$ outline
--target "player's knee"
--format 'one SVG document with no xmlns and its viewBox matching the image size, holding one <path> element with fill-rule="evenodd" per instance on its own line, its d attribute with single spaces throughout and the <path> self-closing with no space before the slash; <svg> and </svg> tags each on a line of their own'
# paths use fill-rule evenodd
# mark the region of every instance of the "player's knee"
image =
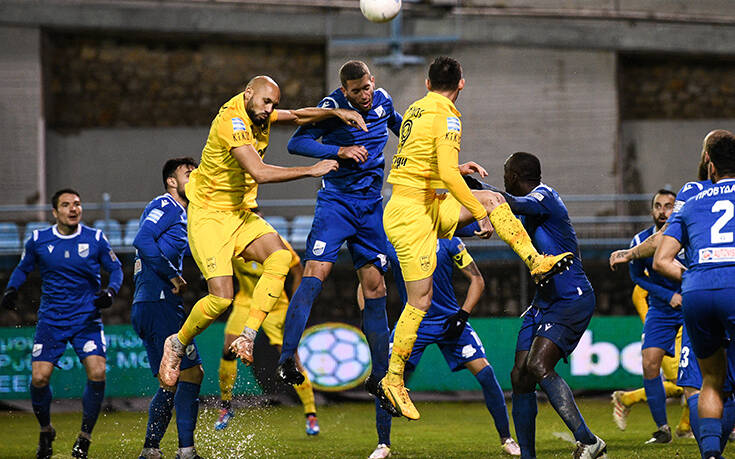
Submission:
<svg viewBox="0 0 735 459">
<path fill-rule="evenodd" d="M 376 276 L 376 278 L 364 278 L 361 282 L 363 293 L 366 298 L 378 298 L 382 297 L 386 295 L 386 288 L 383 276 Z"/>
<path fill-rule="evenodd" d="M 475 195 L 488 212 L 490 212 L 500 205 L 506 202 L 504 197 L 499 193 L 487 190 L 476 192 Z"/>
<path fill-rule="evenodd" d="M 103 367 L 101 368 L 96 368 L 90 369 L 87 373 L 88 379 L 94 381 L 104 381 L 106 378 L 105 368 Z"/>
<path fill-rule="evenodd" d="M 31 380 L 31 384 L 35 387 L 43 387 L 49 384 L 50 380 L 50 374 L 43 374 L 33 373 L 32 376 Z"/>
<path fill-rule="evenodd" d="M 208 316 L 213 317 L 217 317 L 229 307 L 232 302 L 232 298 L 225 298 L 214 295 L 210 293 L 206 298 L 208 300 L 201 302 L 201 306 L 204 313 Z"/>
<path fill-rule="evenodd" d="M 553 369 L 548 368 L 547 366 L 541 358 L 536 358 L 530 357 L 527 363 L 527 370 L 534 382 L 539 382 L 547 376 Z"/>
<path fill-rule="evenodd" d="M 531 391 L 535 386 L 535 382 L 528 380 L 530 379 L 525 369 L 517 366 L 514 366 L 511 372 L 511 380 L 513 391 L 517 393 L 523 393 Z"/>
<path fill-rule="evenodd" d="M 182 370 L 180 376 L 179 381 L 187 382 L 195 384 L 201 384 L 204 374 L 203 369 L 201 365 L 195 365 L 195 366 Z"/>
<path fill-rule="evenodd" d="M 272 276 L 282 277 L 285 278 L 290 268 L 290 265 L 292 261 L 292 253 L 285 249 L 279 249 L 270 254 L 263 262 L 264 274 L 268 274 Z"/>
</svg>

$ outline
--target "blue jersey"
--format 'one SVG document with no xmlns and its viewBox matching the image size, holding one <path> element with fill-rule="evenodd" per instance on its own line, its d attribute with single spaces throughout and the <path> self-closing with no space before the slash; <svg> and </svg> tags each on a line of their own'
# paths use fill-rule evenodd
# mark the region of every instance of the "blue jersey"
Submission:
<svg viewBox="0 0 735 459">
<path fill-rule="evenodd" d="M 115 292 L 119 290 L 123 277 L 122 267 L 108 241 L 102 231 L 79 224 L 76 233 L 67 236 L 59 233 L 56 226 L 41 230 L 36 230 L 26 242 L 20 262 L 11 275 L 7 288 L 19 288 L 37 265 L 40 269 L 42 284 L 41 304 L 38 313 L 38 320 L 62 327 L 80 325 L 89 321 L 101 321 L 99 310 L 93 304 L 96 294 L 101 288 L 100 266 L 110 274 L 108 287 Z"/>
<path fill-rule="evenodd" d="M 675 219 L 669 221 L 669 227 L 664 234 L 678 240 L 686 251 L 688 269 L 683 273 L 682 292 L 709 289 L 732 288 L 735 277 L 735 220 L 735 179 L 724 179 L 708 188 L 701 191 L 687 201 Z"/>
<path fill-rule="evenodd" d="M 347 125 L 338 118 L 331 118 L 315 124 L 299 127 L 288 143 L 289 153 L 325 159 L 334 159 L 339 161 L 339 169 L 331 172 L 323 177 L 322 190 L 361 196 L 369 195 L 380 196 L 383 184 L 384 166 L 383 150 L 387 142 L 389 129 L 398 136 L 402 119 L 401 115 L 395 111 L 392 99 L 384 89 L 379 88 L 374 91 L 372 108 L 367 112 L 361 112 L 353 107 L 343 94 L 341 89 L 337 89 L 319 103 L 318 107 L 352 109 L 362 114 L 368 128 L 368 132 Z M 340 147 L 353 145 L 364 146 L 369 153 L 366 162 L 358 163 L 351 159 L 340 159 L 337 155 Z M 317 142 L 320 137 L 322 142 Z"/>
<path fill-rule="evenodd" d="M 653 270 L 653 257 L 643 259 L 639 259 L 631 261 L 629 271 L 632 281 L 637 285 L 648 291 L 648 300 L 649 307 L 658 309 L 667 314 L 680 316 L 681 311 L 670 306 L 671 299 L 675 293 L 680 293 L 681 287 L 680 283 L 669 279 L 665 277 Z M 655 233 L 655 225 L 645 230 L 638 233 L 631 242 L 630 247 L 636 246 Z M 681 263 L 685 263 L 684 257 L 677 257 Z"/>
<path fill-rule="evenodd" d="M 136 249 L 136 255 L 134 272 L 135 286 L 135 293 L 133 302 L 149 302 L 163 300 L 181 303 L 181 298 L 172 292 L 173 284 L 168 280 L 181 275 L 183 267 L 183 257 L 188 249 L 187 228 L 187 216 L 185 208 L 174 199 L 170 194 L 167 193 L 152 200 L 146 207 L 141 216 L 139 228 L 133 244 Z"/>
<path fill-rule="evenodd" d="M 433 294 L 430 308 L 424 318 L 426 322 L 443 320 L 457 312 L 460 308 L 455 296 L 452 280 L 453 267 L 456 263 L 459 268 L 464 268 L 473 261 L 460 238 L 454 237 L 450 239 L 438 239 L 436 268 L 433 274 Z M 387 241 L 387 257 L 390 262 L 393 275 L 403 304 L 407 303 L 407 294 L 399 262 L 395 250 L 391 244 Z"/>
<path fill-rule="evenodd" d="M 574 300 L 593 290 L 591 285 L 583 270 L 576 234 L 571 224 L 567 209 L 556 191 L 542 183 L 525 196 L 521 197 L 506 195 L 507 201 L 514 213 L 520 216 L 522 221 L 536 248 L 540 253 L 555 254 L 570 252 L 574 255 L 574 261 L 569 270 L 552 277 L 550 282 L 544 288 L 538 288 L 533 303 L 536 307 L 543 309 L 559 301 L 565 301 Z"/>
</svg>

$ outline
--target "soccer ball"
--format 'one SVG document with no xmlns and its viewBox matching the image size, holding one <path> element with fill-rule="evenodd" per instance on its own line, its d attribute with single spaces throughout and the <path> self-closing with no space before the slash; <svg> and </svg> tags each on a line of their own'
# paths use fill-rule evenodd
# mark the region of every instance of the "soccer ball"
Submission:
<svg viewBox="0 0 735 459">
<path fill-rule="evenodd" d="M 369 21 L 378 23 L 387 22 L 391 20 L 397 16 L 401 8 L 402 0 L 360 0 L 360 8 L 363 14 Z"/>
<path fill-rule="evenodd" d="M 298 348 L 298 354 L 314 387 L 324 391 L 339 391 L 348 389 L 356 386 L 363 382 L 370 372 L 371 364 L 369 347 L 365 338 L 360 330 L 352 326 L 340 323 L 325 323 L 310 328 L 306 330 Z"/>
</svg>

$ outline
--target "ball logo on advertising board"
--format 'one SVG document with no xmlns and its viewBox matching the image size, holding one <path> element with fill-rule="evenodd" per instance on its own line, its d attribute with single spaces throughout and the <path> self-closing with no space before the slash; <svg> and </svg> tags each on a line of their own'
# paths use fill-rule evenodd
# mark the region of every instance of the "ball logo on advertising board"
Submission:
<svg viewBox="0 0 735 459">
<path fill-rule="evenodd" d="M 298 349 L 299 356 L 314 387 L 323 391 L 341 391 L 355 387 L 362 383 L 371 371 L 371 364 L 369 346 L 362 332 L 356 327 L 342 323 L 330 322 L 311 327 L 306 330 L 300 343 Z"/>
</svg>

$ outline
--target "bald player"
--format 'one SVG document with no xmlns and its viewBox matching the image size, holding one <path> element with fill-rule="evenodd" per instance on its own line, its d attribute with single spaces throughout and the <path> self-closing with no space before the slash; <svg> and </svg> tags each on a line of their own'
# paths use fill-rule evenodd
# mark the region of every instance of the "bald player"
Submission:
<svg viewBox="0 0 735 459">
<path fill-rule="evenodd" d="M 187 230 L 193 257 L 207 282 L 208 294 L 197 302 L 179 332 L 166 338 L 159 374 L 163 384 L 174 385 L 178 379 L 181 360 L 193 338 L 209 326 L 233 301 L 233 257 L 262 264 L 263 273 L 253 289 L 253 300 L 243 332 L 232 344 L 232 351 L 246 364 L 252 363 L 252 351 L 254 338 L 264 319 L 281 295 L 292 257 L 277 233 L 267 222 L 251 211 L 256 207 L 257 188 L 260 183 L 284 182 L 307 177 L 320 177 L 338 168 L 336 160 L 324 160 L 307 167 L 280 167 L 264 163 L 263 159 L 269 140 L 271 123 L 307 124 L 335 116 L 349 125 L 366 129 L 363 119 L 354 111 L 341 109 L 305 108 L 294 110 L 277 109 L 280 99 L 280 89 L 274 80 L 267 76 L 257 76 L 248 82 L 246 89 L 225 103 L 213 120 L 199 166 L 190 176 L 185 191 L 189 201 Z"/>
</svg>

